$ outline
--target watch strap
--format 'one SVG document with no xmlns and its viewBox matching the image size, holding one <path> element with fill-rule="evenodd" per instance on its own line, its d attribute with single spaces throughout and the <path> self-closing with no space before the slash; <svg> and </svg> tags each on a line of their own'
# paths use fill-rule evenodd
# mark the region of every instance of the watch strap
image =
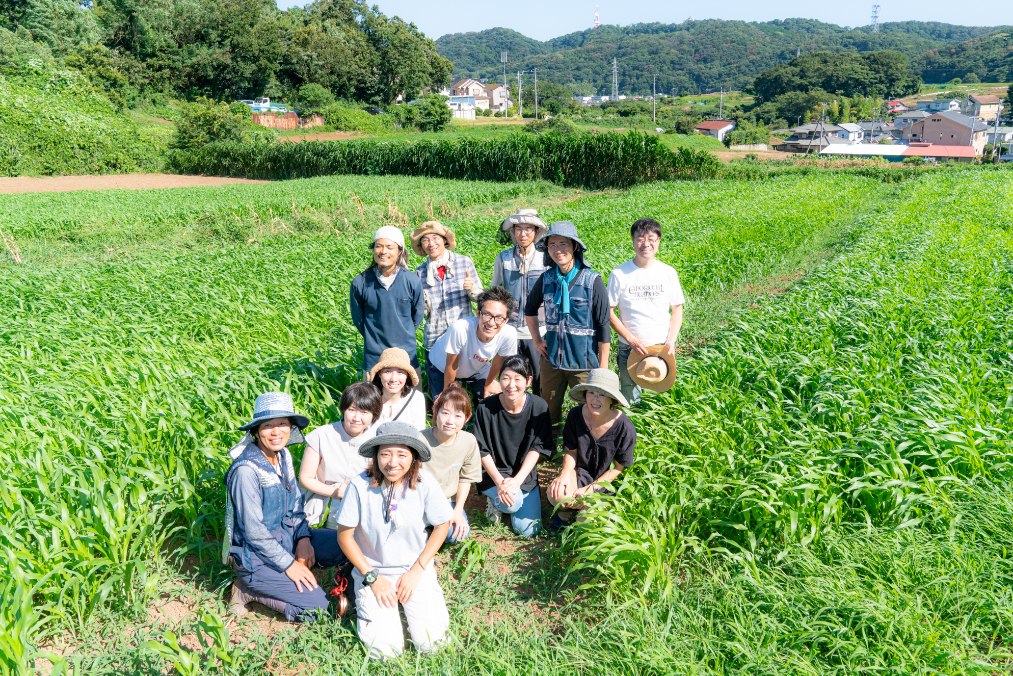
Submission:
<svg viewBox="0 0 1013 676">
<path fill-rule="evenodd" d="M 378 576 L 375 570 L 371 570 L 363 576 L 363 583 L 365 586 L 369 586 L 373 584 L 376 580 Z"/>
</svg>

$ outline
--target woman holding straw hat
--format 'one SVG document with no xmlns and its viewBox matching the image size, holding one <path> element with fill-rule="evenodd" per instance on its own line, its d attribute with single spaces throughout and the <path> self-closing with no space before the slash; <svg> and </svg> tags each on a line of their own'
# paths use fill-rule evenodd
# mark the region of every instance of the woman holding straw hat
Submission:
<svg viewBox="0 0 1013 676">
<path fill-rule="evenodd" d="M 328 608 L 328 597 L 320 587 L 310 569 L 315 565 L 326 567 L 343 565 L 348 561 L 338 546 L 336 531 L 331 529 L 310 529 L 303 511 L 303 496 L 295 477 L 292 457 L 286 446 L 305 442 L 301 430 L 308 426 L 309 418 L 295 413 L 290 395 L 272 391 L 256 398 L 253 420 L 240 428 L 248 433 L 230 452 L 233 461 L 226 475 L 226 534 L 223 546 L 223 563 L 230 564 L 236 573 L 229 610 L 239 616 L 247 614 L 246 604 L 255 601 L 283 614 L 288 621 L 313 621 L 324 617 Z"/>
<path fill-rule="evenodd" d="M 413 251 L 427 260 L 415 269 L 421 280 L 426 302 L 426 320 L 424 328 L 424 346 L 427 351 L 431 349 L 434 342 L 458 319 L 473 316 L 472 305 L 482 290 L 482 284 L 471 258 L 455 253 L 456 238 L 453 232 L 437 221 L 428 221 L 411 233 L 411 243 Z"/>
<path fill-rule="evenodd" d="M 591 370 L 585 383 L 577 385 L 569 391 L 569 397 L 581 405 L 570 410 L 563 431 L 564 460 L 558 477 L 550 484 L 548 496 L 551 505 L 560 505 L 567 510 L 584 510 L 588 506 L 580 499 L 592 492 L 606 492 L 605 485 L 617 478 L 625 468 L 633 463 L 637 435 L 632 420 L 615 407 L 629 405 L 622 393 L 618 375 L 607 369 L 600 368 Z M 553 521 L 552 529 L 557 530 L 570 524 L 558 512 Z"/>
<path fill-rule="evenodd" d="M 520 209 L 501 223 L 501 231 L 509 234 L 514 246 L 499 253 L 494 262 L 494 270 L 491 286 L 501 286 L 508 290 L 519 305 L 518 312 L 511 319 L 511 323 L 517 331 L 518 341 L 518 353 L 528 358 L 533 368 L 532 392 L 540 394 L 540 355 L 536 349 L 524 316 L 524 309 L 528 296 L 536 281 L 548 268 L 541 253 L 536 251 L 535 244 L 548 232 L 548 227 L 535 209 Z M 539 337 L 544 336 L 545 330 L 544 308 L 538 311 Z"/>
<path fill-rule="evenodd" d="M 385 423 L 378 428 L 376 436 L 360 446 L 359 453 L 372 460 L 369 468 L 351 482 L 338 515 L 338 539 L 342 549 L 355 568 L 353 572 L 358 634 L 373 659 L 395 657 L 403 651 L 404 643 L 398 603 L 403 607 L 412 640 L 421 653 L 431 652 L 444 643 L 450 616 L 435 572 L 434 557 L 446 538 L 453 511 L 438 482 L 420 467 L 431 459 L 430 449 L 414 427 L 400 420 Z M 434 525 L 432 535 L 427 534 L 426 525 Z"/>
<path fill-rule="evenodd" d="M 408 354 L 401 348 L 394 347 L 384 350 L 379 361 L 369 373 L 369 380 L 380 390 L 382 399 L 382 408 L 377 420 L 377 425 L 392 420 L 398 420 L 409 423 L 418 430 L 426 429 L 426 407 L 424 395 L 417 389 L 419 378 L 409 359 Z"/>
</svg>

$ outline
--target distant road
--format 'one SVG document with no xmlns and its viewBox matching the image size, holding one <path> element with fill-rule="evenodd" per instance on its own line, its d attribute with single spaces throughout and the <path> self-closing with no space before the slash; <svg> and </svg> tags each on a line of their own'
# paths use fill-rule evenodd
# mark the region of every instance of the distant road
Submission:
<svg viewBox="0 0 1013 676">
<path fill-rule="evenodd" d="M 20 177 L 12 178 L 0 178 L 0 194 L 7 194 L 41 192 L 62 192 L 84 190 L 100 190 L 119 189 L 136 190 L 225 185 L 239 183 L 268 183 L 268 181 L 237 178 L 159 174 L 123 174 L 113 175 L 62 176 L 39 178 Z"/>
</svg>

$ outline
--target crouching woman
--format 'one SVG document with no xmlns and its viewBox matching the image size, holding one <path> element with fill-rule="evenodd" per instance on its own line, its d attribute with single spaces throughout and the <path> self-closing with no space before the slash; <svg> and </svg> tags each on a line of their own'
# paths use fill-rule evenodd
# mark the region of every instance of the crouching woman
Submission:
<svg viewBox="0 0 1013 676">
<path fill-rule="evenodd" d="M 290 621 L 312 621 L 326 616 L 328 598 L 309 569 L 316 565 L 327 567 L 344 565 L 346 559 L 338 546 L 336 531 L 332 529 L 310 529 L 303 512 L 303 496 L 295 476 L 289 445 L 303 443 L 302 429 L 309 425 L 309 419 L 295 413 L 290 395 L 273 391 L 256 398 L 253 420 L 239 429 L 248 433 L 230 453 L 234 460 L 226 475 L 227 496 L 226 539 L 223 548 L 223 563 L 231 565 L 236 573 L 229 610 L 240 616 L 247 614 L 246 604 L 254 600 L 282 614 Z"/>
<path fill-rule="evenodd" d="M 449 624 L 449 616 L 433 560 L 442 543 L 446 540 L 453 511 L 439 484 L 429 473 L 421 471 L 421 464 L 430 460 L 430 449 L 415 428 L 407 422 L 392 421 L 379 425 L 375 437 L 360 445 L 359 454 L 372 459 L 370 467 L 350 482 L 338 514 L 338 542 L 355 568 L 353 572 L 358 634 L 373 659 L 395 657 L 403 651 L 403 632 L 398 607 L 399 602 L 404 610 L 411 638 L 419 652 L 429 653 L 444 643 Z M 432 535 L 426 533 L 426 525 L 434 525 Z"/>
</svg>

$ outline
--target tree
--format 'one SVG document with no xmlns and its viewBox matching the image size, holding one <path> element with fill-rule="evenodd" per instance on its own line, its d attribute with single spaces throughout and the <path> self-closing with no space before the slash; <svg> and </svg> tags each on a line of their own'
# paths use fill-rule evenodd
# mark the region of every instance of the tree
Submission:
<svg viewBox="0 0 1013 676">
<path fill-rule="evenodd" d="M 786 64 L 769 69 L 758 76 L 746 91 L 753 94 L 758 103 L 770 101 L 789 92 L 804 92 L 820 90 L 843 96 L 901 96 L 917 93 L 921 81 L 908 73 L 908 59 L 904 54 L 894 51 L 874 51 L 866 54 L 818 52 L 797 58 Z"/>
<path fill-rule="evenodd" d="M 297 101 L 301 109 L 305 112 L 309 113 L 316 112 L 334 103 L 335 98 L 332 92 L 319 84 L 313 83 L 308 83 L 299 88 Z"/>
<path fill-rule="evenodd" d="M 56 57 L 61 57 L 83 48 L 95 45 L 101 40 L 101 34 L 93 12 L 69 0 L 26 0 L 20 24 L 30 31 L 35 41 L 46 45 Z"/>
<path fill-rule="evenodd" d="M 428 94 L 408 107 L 416 109 L 417 113 L 415 124 L 421 131 L 440 131 L 449 126 L 453 118 L 453 114 L 447 103 L 448 98 L 437 94 Z"/>
<path fill-rule="evenodd" d="M 435 51 L 435 46 L 417 28 L 414 23 L 406 23 L 397 17 L 389 18 L 378 12 L 366 16 L 365 22 L 366 36 L 374 50 L 371 76 L 367 82 L 365 99 L 381 104 L 390 105 L 399 98 L 410 100 L 419 96 L 427 88 L 441 88 L 449 83 L 453 64 Z"/>
<path fill-rule="evenodd" d="M 117 69 L 111 52 L 102 45 L 93 45 L 82 49 L 77 52 L 66 57 L 64 63 L 67 67 L 81 72 L 95 88 L 101 90 L 117 109 L 122 109 L 136 93 L 130 85 L 127 77 Z"/>
<path fill-rule="evenodd" d="M 193 103 L 183 104 L 180 110 L 181 117 L 177 123 L 174 137 L 170 145 L 173 149 L 186 150 L 194 150 L 214 142 L 251 142 L 273 138 L 273 134 L 265 128 L 255 125 L 250 118 L 249 109 L 243 104 L 237 104 L 237 108 L 233 109 L 227 104 L 202 98 Z"/>
</svg>

